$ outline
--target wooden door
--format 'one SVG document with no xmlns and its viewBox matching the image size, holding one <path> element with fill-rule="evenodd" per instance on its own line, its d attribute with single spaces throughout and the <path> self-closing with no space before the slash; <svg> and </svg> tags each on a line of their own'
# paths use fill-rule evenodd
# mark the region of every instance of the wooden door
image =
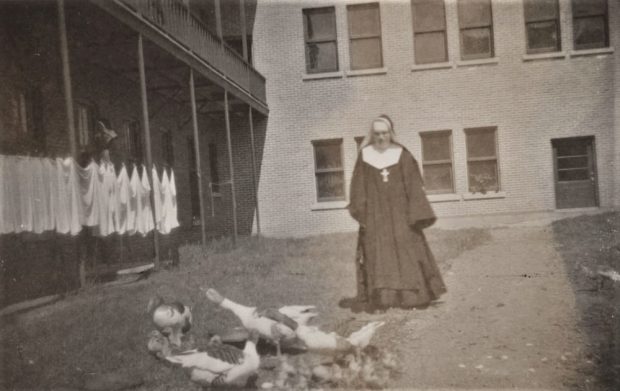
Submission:
<svg viewBox="0 0 620 391">
<path fill-rule="evenodd" d="M 554 159 L 556 208 L 561 209 L 571 208 L 592 207 L 598 206 L 598 191 L 595 154 L 594 145 L 594 137 L 581 137 L 577 138 L 569 138 L 552 140 L 553 153 Z"/>
</svg>

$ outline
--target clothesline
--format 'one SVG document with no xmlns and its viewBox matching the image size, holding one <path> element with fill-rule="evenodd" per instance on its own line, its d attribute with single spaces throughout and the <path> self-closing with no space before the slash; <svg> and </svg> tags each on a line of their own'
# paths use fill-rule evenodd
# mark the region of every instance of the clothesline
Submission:
<svg viewBox="0 0 620 391">
<path fill-rule="evenodd" d="M 85 168 L 78 165 L 73 158 L 46 158 L 0 155 L 0 234 L 26 232 L 42 233 L 51 229 L 64 234 L 78 235 L 83 226 L 94 227 L 94 232 L 101 237 L 115 233 L 132 235 L 137 232 L 144 236 L 155 229 L 164 235 L 179 226 L 177 215 L 176 188 L 174 171 L 170 168 L 170 176 L 164 169 L 161 178 L 153 165 L 150 181 L 147 169 L 142 164 L 142 176 L 139 171 L 135 164 L 130 174 L 124 163 L 118 173 L 111 162 L 98 163 L 91 161 Z M 151 191 L 153 195 L 154 205 L 151 204 Z"/>
</svg>

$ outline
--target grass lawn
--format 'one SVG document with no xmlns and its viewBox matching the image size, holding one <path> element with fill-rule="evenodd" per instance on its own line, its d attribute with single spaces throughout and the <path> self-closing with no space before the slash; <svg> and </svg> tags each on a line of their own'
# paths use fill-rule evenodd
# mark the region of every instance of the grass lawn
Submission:
<svg viewBox="0 0 620 391">
<path fill-rule="evenodd" d="M 96 286 L 68 297 L 52 305 L 0 320 L 0 388 L 79 388 L 90 375 L 114 372 L 145 380 L 142 389 L 200 389 L 191 384 L 183 371 L 166 365 L 152 357 L 146 350 L 147 335 L 153 328 L 146 312 L 147 301 L 157 293 L 167 299 L 178 299 L 193 307 L 194 321 L 193 335 L 197 341 L 206 340 L 208 332 L 220 332 L 239 324 L 233 315 L 211 305 L 200 291 L 199 287 L 214 287 L 227 297 L 244 304 L 262 306 L 278 306 L 288 304 L 312 304 L 317 306 L 321 314 L 318 322 L 327 330 L 335 330 L 344 334 L 375 316 L 367 314 L 356 315 L 337 306 L 338 300 L 355 295 L 355 274 L 353 262 L 357 235 L 349 233 L 311 237 L 302 239 L 244 239 L 233 249 L 227 240 L 217 241 L 205 247 L 191 245 L 181 248 L 181 265 L 178 269 L 162 271 L 153 275 L 147 280 L 123 286 L 109 287 Z M 481 228 L 450 231 L 430 229 L 427 233 L 430 245 L 444 272 L 458 255 L 489 240 L 490 234 Z M 388 324 L 380 330 L 376 343 L 386 344 L 397 351 L 398 309 L 387 312 Z"/>
<path fill-rule="evenodd" d="M 588 336 L 588 351 L 596 366 L 583 369 L 584 375 L 592 375 L 597 379 L 602 390 L 620 389 L 620 284 L 598 274 L 599 271 L 614 270 L 620 272 L 620 213 L 607 213 L 592 216 L 584 216 L 558 221 L 553 224 L 553 229 L 556 246 L 564 261 L 575 295 L 580 317 L 580 328 Z"/>
</svg>

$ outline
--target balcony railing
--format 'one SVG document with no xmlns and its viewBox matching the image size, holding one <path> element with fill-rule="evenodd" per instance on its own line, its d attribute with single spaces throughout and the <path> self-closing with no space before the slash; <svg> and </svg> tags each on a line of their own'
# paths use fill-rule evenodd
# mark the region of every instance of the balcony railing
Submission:
<svg viewBox="0 0 620 391">
<path fill-rule="evenodd" d="M 118 0 L 134 10 L 157 27 L 165 34 L 194 53 L 221 73 L 228 79 L 247 91 L 255 98 L 262 103 L 266 103 L 265 78 L 249 64 L 241 56 L 208 30 L 204 24 L 193 15 L 183 3 L 178 0 Z"/>
</svg>

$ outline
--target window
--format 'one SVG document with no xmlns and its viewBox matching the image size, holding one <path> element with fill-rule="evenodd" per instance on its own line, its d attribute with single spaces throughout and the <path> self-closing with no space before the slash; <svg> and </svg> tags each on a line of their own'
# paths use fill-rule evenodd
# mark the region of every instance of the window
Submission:
<svg viewBox="0 0 620 391">
<path fill-rule="evenodd" d="M 445 9 L 444 0 L 412 0 L 412 13 L 414 37 L 414 46 L 415 64 L 422 64 L 444 62 L 448 60 L 446 26 Z"/>
<path fill-rule="evenodd" d="M 217 145 L 213 143 L 210 143 L 208 148 L 209 154 L 209 163 L 210 171 L 211 189 L 212 193 L 219 194 L 220 192 L 220 181 L 219 177 L 218 164 Z"/>
<path fill-rule="evenodd" d="M 461 58 L 467 60 L 494 57 L 493 25 L 491 0 L 458 0 L 458 15 L 460 34 Z"/>
<path fill-rule="evenodd" d="M 561 50 L 561 42 L 558 0 L 524 0 L 524 11 L 527 45 L 527 53 L 531 54 L 557 51 Z"/>
<path fill-rule="evenodd" d="M 348 17 L 348 24 L 350 43 L 349 47 L 350 55 L 350 66 L 352 70 L 379 68 L 383 67 L 382 50 L 380 12 L 378 3 L 372 3 L 368 4 L 347 5 Z"/>
<path fill-rule="evenodd" d="M 609 46 L 608 11 L 607 0 L 572 0 L 573 30 L 574 47 L 576 50 L 585 49 L 601 48 Z"/>
<path fill-rule="evenodd" d="M 134 159 L 137 162 L 142 162 L 143 158 L 142 152 L 143 148 L 141 133 L 141 129 L 140 122 L 135 120 L 125 122 L 125 143 L 127 147 L 127 152 L 130 158 Z"/>
<path fill-rule="evenodd" d="M 43 105 L 41 91 L 37 86 L 21 92 L 17 96 L 17 104 L 19 123 L 19 129 L 22 133 L 31 135 L 35 137 L 41 137 L 41 142 L 44 137 L 43 130 Z"/>
<path fill-rule="evenodd" d="M 194 142 L 194 138 L 190 136 L 187 139 L 188 156 L 189 158 L 188 163 L 189 167 L 188 171 L 189 177 L 189 184 L 192 219 L 192 225 L 199 225 L 201 220 L 200 207 L 200 199 L 196 166 L 196 158 Z"/>
<path fill-rule="evenodd" d="M 499 191 L 500 187 L 497 156 L 497 151 L 496 128 L 478 128 L 474 129 L 465 129 L 466 135 L 467 160 L 469 191 L 473 193 L 478 192 L 485 194 L 488 191 Z"/>
<path fill-rule="evenodd" d="M 304 9 L 303 14 L 305 45 L 306 67 L 307 73 L 335 72 L 339 70 L 338 58 L 336 26 L 335 7 Z"/>
<path fill-rule="evenodd" d="M 430 194 L 447 193 L 454 193 L 453 167 L 452 156 L 451 131 L 434 131 L 430 132 L 421 133 L 423 173 L 425 191 Z"/>
<path fill-rule="evenodd" d="M 91 140 L 92 134 L 94 130 L 94 122 L 93 111 L 90 106 L 81 103 L 77 103 L 75 109 L 75 113 L 76 129 L 78 137 L 78 142 L 80 146 L 84 146 L 88 145 Z"/>
<path fill-rule="evenodd" d="M 164 131 L 161 135 L 162 156 L 164 161 L 170 166 L 174 166 L 174 160 L 173 139 L 171 131 Z"/>
<path fill-rule="evenodd" d="M 313 141 L 315 166 L 315 173 L 317 193 L 317 199 L 319 202 L 326 201 L 345 200 L 345 194 L 344 172 L 342 158 L 342 139 L 337 139 L 333 140 L 329 140 Z"/>
</svg>

